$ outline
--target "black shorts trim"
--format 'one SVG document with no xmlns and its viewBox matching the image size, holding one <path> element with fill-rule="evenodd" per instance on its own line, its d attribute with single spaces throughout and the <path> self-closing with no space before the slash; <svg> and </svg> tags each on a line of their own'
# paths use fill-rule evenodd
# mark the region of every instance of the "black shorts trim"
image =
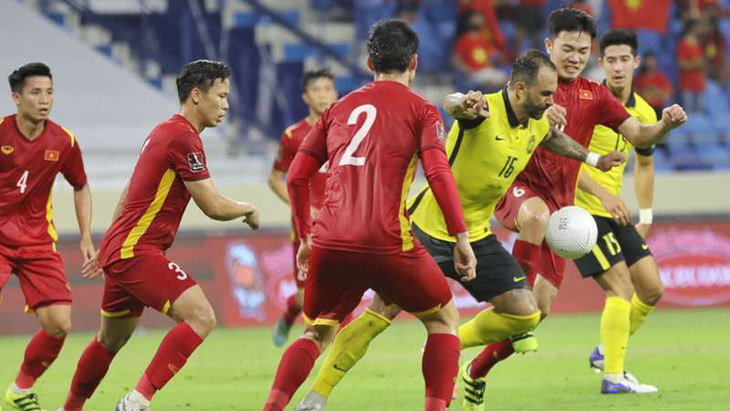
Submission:
<svg viewBox="0 0 730 411">
<path fill-rule="evenodd" d="M 636 229 L 634 225 L 621 225 L 612 218 L 594 215 L 598 230 L 598 236 L 596 244 L 591 253 L 574 261 L 583 278 L 593 277 L 602 274 L 618 263 L 625 261 L 627 266 L 630 267 L 642 258 L 653 255 L 648 246 Z"/>
<path fill-rule="evenodd" d="M 493 234 L 481 240 L 471 243 L 477 259 L 477 271 L 475 280 L 461 283 L 460 278 L 455 269 L 453 255 L 455 243 L 436 239 L 423 232 L 417 225 L 412 224 L 412 230 L 414 234 L 439 266 L 444 275 L 457 281 L 479 302 L 486 302 L 497 296 L 513 289 L 530 289 L 526 276 L 518 263 L 502 245 Z"/>
</svg>

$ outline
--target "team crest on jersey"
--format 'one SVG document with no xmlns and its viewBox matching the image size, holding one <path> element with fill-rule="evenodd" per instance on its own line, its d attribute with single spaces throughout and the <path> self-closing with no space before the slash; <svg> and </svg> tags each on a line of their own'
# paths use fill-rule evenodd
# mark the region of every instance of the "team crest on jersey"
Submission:
<svg viewBox="0 0 730 411">
<path fill-rule="evenodd" d="M 56 162 L 59 161 L 60 154 L 59 151 L 55 150 L 46 150 L 44 156 L 44 160 L 47 161 L 52 161 Z"/>
<path fill-rule="evenodd" d="M 536 144 L 536 139 L 535 135 L 531 135 L 528 141 L 527 147 L 526 148 L 526 152 L 528 155 L 532 153 L 534 151 Z"/>
<path fill-rule="evenodd" d="M 579 89 L 579 98 L 582 100 L 593 100 L 593 93 L 589 90 L 585 90 L 581 89 L 580 91 Z"/>
<path fill-rule="evenodd" d="M 2 146 L 0 149 L 1 152 L 5 155 L 11 155 L 14 151 L 14 147 L 10 146 Z"/>
<path fill-rule="evenodd" d="M 190 171 L 194 173 L 197 172 L 201 172 L 205 170 L 205 165 L 203 161 L 203 154 L 199 152 L 193 152 L 187 154 L 187 158 L 190 166 Z"/>
<path fill-rule="evenodd" d="M 443 142 L 445 141 L 445 137 L 444 128 L 443 124 L 439 121 L 440 122 L 436 122 L 436 127 L 437 137 L 439 141 Z"/>
</svg>

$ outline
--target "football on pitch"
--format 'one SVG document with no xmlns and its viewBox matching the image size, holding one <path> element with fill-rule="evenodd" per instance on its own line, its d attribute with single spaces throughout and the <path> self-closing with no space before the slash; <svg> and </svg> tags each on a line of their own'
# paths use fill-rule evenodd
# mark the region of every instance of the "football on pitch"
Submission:
<svg viewBox="0 0 730 411">
<path fill-rule="evenodd" d="M 596 223 L 594 219 L 587 211 L 580 207 L 576 206 L 568 206 L 556 211 L 550 216 L 546 230 L 546 240 L 551 249 L 559 256 L 568 259 L 576 259 L 584 256 L 592 250 L 596 243 L 598 231 Z"/>
</svg>

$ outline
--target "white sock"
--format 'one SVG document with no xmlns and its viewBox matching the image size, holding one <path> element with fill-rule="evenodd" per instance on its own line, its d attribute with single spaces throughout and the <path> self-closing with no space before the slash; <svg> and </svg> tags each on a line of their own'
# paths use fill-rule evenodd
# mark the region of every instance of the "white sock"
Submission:
<svg viewBox="0 0 730 411">
<path fill-rule="evenodd" d="M 150 403 L 150 401 L 142 394 L 135 390 L 132 390 L 128 397 L 130 401 L 144 406 L 149 407 Z"/>
<path fill-rule="evenodd" d="M 603 348 L 602 343 L 599 343 L 598 348 L 597 346 L 598 350 L 598 351 L 600 355 L 604 355 L 604 351 Z"/>
<path fill-rule="evenodd" d="M 30 389 L 32 388 L 21 388 L 16 385 L 14 381 L 10 386 L 10 390 L 15 394 L 25 394 L 32 390 Z"/>
<path fill-rule="evenodd" d="M 613 383 L 617 383 L 622 382 L 624 378 L 623 374 L 617 373 L 604 373 L 604 379 L 609 381 Z"/>
</svg>

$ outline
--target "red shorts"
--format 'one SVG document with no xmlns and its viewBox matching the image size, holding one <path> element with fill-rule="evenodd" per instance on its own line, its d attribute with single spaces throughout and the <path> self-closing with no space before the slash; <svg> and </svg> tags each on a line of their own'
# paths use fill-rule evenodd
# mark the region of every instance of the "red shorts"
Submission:
<svg viewBox="0 0 730 411">
<path fill-rule="evenodd" d="M 517 217 L 522 204 L 529 199 L 535 197 L 540 197 L 547 205 L 551 213 L 560 208 L 553 200 L 541 195 L 523 183 L 515 181 L 501 200 L 496 207 L 494 214 L 496 218 L 502 226 L 511 231 L 516 232 L 520 232 L 517 222 Z M 547 280 L 557 288 L 561 286 L 564 276 L 566 261 L 552 252 L 547 244 L 543 241 L 541 254 L 540 269 L 539 274 Z M 531 279 L 530 283 L 534 285 L 534 279 Z"/>
<path fill-rule="evenodd" d="M 195 280 L 177 264 L 168 260 L 162 253 L 138 255 L 129 259 L 116 261 L 103 267 L 105 282 L 102 303 L 102 315 L 113 318 L 140 317 L 146 305 L 166 315 L 170 307 L 183 292 L 198 284 Z"/>
<path fill-rule="evenodd" d="M 304 304 L 303 308 L 306 321 L 311 324 L 326 324 L 334 325 L 340 322 L 357 307 L 365 291 L 372 288 L 388 303 L 394 303 L 404 310 L 417 315 L 425 315 L 437 311 L 451 301 L 452 295 L 445 277 L 441 272 L 438 266 L 422 246 L 409 252 L 387 255 L 366 254 L 313 247 L 308 274 L 305 281 Z"/>
<path fill-rule="evenodd" d="M 53 245 L 51 243 L 43 245 L 27 246 L 15 248 L 0 245 L 0 292 L 13 273 L 18 276 L 21 288 L 26 300 L 26 311 L 31 311 L 41 307 L 56 304 L 71 304 L 72 300 L 70 286 L 66 277 L 62 260 L 60 254 L 53 249 Z"/>
</svg>

